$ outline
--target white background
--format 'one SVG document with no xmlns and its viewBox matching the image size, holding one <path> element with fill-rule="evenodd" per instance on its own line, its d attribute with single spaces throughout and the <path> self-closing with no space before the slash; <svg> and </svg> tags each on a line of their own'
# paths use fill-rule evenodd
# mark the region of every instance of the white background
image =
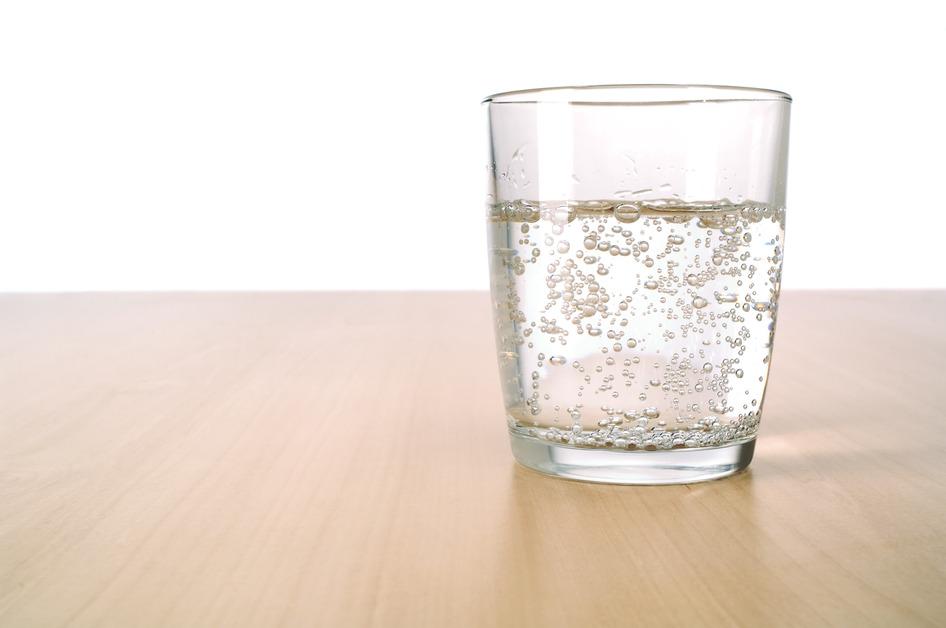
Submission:
<svg viewBox="0 0 946 628">
<path fill-rule="evenodd" d="M 946 287 L 946 189 L 946 19 L 941 2 L 569 2 L 383 3 L 190 0 L 57 2 L 8 0 L 0 5 L 0 291 L 220 289 L 464 289 L 487 287 L 483 217 L 485 141 L 480 99 L 491 92 L 535 86 L 627 82 L 721 83 L 782 89 L 794 95 L 785 288 Z"/>
</svg>

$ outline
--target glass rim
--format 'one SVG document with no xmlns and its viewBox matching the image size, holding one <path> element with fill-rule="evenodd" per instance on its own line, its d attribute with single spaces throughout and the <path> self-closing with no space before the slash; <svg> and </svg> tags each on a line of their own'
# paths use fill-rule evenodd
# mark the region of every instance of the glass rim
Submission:
<svg viewBox="0 0 946 628">
<path fill-rule="evenodd" d="M 695 84 L 643 84 L 613 84 L 546 87 L 508 91 L 493 94 L 483 99 L 481 104 L 558 104 L 581 105 L 621 105 L 625 106 L 739 102 L 792 102 L 791 96 L 785 92 L 772 89 L 723 85 Z"/>
</svg>

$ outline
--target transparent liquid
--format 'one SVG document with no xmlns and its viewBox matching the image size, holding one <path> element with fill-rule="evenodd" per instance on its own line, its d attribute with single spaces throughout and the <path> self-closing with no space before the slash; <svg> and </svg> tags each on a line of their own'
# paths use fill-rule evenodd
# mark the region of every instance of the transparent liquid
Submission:
<svg viewBox="0 0 946 628">
<path fill-rule="evenodd" d="M 784 231 L 784 210 L 751 203 L 654 201 L 630 203 L 623 201 L 566 201 L 540 202 L 520 200 L 491 206 L 489 217 L 491 283 L 504 401 L 512 431 L 570 446 L 646 450 L 727 445 L 752 438 L 757 431 L 769 365 L 779 289 Z"/>
</svg>

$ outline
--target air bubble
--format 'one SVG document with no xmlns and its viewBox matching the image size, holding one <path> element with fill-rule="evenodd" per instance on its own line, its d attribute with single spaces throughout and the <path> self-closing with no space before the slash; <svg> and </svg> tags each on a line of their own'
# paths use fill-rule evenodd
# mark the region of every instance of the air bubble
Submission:
<svg viewBox="0 0 946 628">
<path fill-rule="evenodd" d="M 637 205 L 631 204 L 621 204 L 613 209 L 615 219 L 623 223 L 632 223 L 637 221 L 640 217 L 640 209 Z"/>
<path fill-rule="evenodd" d="M 560 227 L 565 224 L 571 222 L 575 219 L 576 215 L 574 208 L 570 207 L 566 204 L 558 207 L 553 211 L 551 217 L 552 221 L 555 225 Z"/>
</svg>

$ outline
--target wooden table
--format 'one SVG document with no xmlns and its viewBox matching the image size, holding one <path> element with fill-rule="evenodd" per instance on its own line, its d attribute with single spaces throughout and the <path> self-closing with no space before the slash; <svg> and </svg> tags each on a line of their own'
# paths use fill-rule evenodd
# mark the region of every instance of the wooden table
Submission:
<svg viewBox="0 0 946 628">
<path fill-rule="evenodd" d="M 773 372 L 756 458 L 749 471 L 728 479 L 690 486 L 630 487 L 584 484 L 547 478 L 515 465 L 509 452 L 498 388 L 487 296 L 478 293 L 348 294 L 9 295 L 0 299 L 0 626 L 591 626 L 672 625 L 813 626 L 943 626 L 946 616 L 946 292 L 812 292 L 784 294 Z"/>
</svg>

